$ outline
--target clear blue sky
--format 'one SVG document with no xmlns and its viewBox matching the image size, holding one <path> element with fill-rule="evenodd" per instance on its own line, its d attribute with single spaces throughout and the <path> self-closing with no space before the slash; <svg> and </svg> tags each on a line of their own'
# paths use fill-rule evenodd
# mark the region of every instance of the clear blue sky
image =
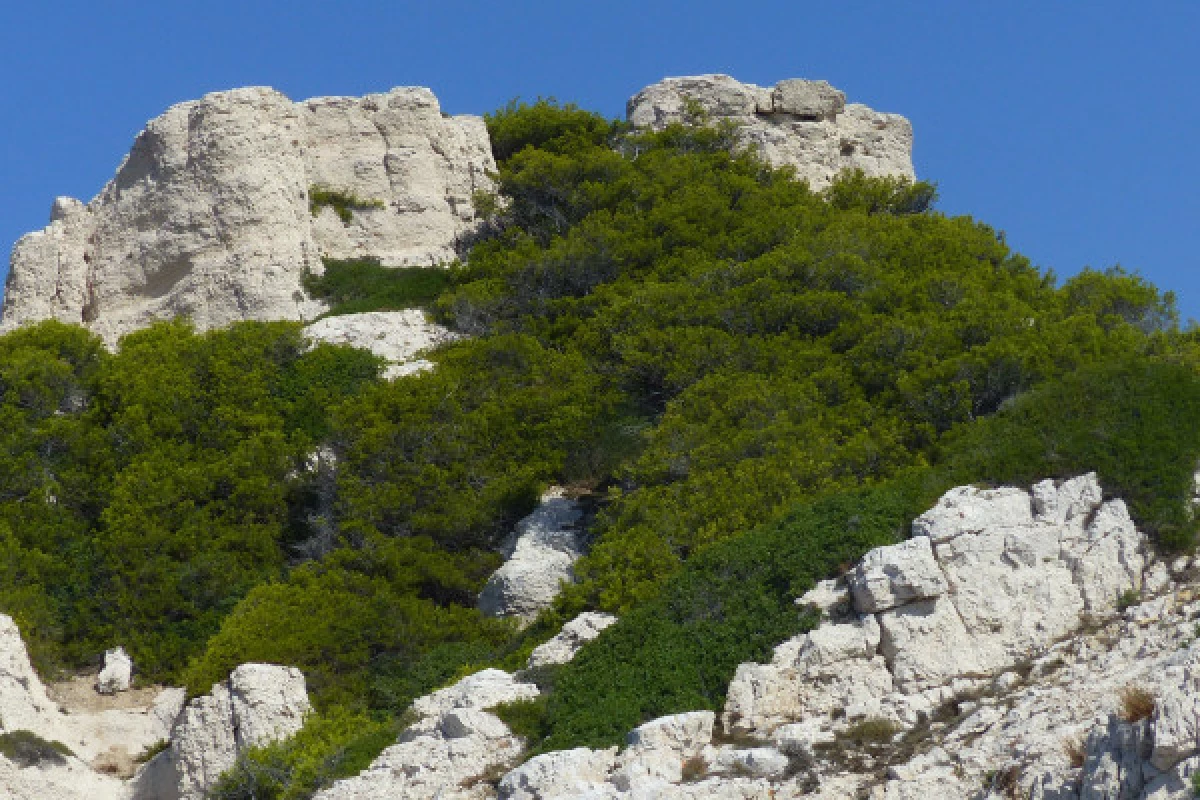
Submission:
<svg viewBox="0 0 1200 800">
<path fill-rule="evenodd" d="M 0 108 L 0 247 L 6 253 L 19 234 L 46 224 L 51 198 L 62 193 L 89 200 L 112 174 L 145 121 L 170 105 L 215 90 L 258 84 L 274 86 L 296 99 L 329 94 L 361 94 L 400 85 L 429 85 L 452 113 L 483 113 L 514 97 L 554 96 L 612 116 L 622 115 L 627 96 L 664 76 L 719 72 L 765 85 L 786 77 L 824 78 L 846 92 L 850 101 L 909 116 L 915 127 L 917 174 L 939 184 L 943 211 L 974 216 L 1006 232 L 1010 244 L 1059 276 L 1118 263 L 1177 293 L 1184 318 L 1200 318 L 1200 156 L 1200 2 L 819 2 L 625 2 L 502 2 L 308 2 L 82 2 L 63 0 L 54 4 L 4 2 L 0 8 Z"/>
</svg>

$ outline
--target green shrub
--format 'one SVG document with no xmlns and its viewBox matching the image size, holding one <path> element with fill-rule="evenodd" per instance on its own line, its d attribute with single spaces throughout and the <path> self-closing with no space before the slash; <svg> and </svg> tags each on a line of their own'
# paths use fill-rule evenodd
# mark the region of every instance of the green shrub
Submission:
<svg viewBox="0 0 1200 800">
<path fill-rule="evenodd" d="M 496 706 L 488 709 L 505 723 L 513 733 L 531 743 L 541 742 L 548 733 L 546 709 L 546 697 L 543 695 L 530 700 L 520 700 Z"/>
<path fill-rule="evenodd" d="M 331 207 L 346 226 L 352 221 L 354 211 L 359 210 L 382 209 L 386 207 L 382 200 L 361 198 L 351 192 L 313 185 L 309 190 L 309 201 L 310 213 L 315 217 L 323 207 Z"/>
<path fill-rule="evenodd" d="M 307 274 L 303 280 L 304 288 L 314 297 L 327 300 L 331 305 L 330 316 L 375 311 L 401 310 L 428 306 L 453 285 L 457 273 L 450 267 L 384 267 L 375 259 L 336 260 L 324 259 L 324 271 L 321 275 Z"/>
<path fill-rule="evenodd" d="M 0 734 L 0 754 L 23 768 L 45 764 L 61 765 L 66 763 L 66 757 L 74 755 L 68 747 L 60 742 L 47 740 L 30 731 L 23 729 Z"/>
<path fill-rule="evenodd" d="M 538 745 L 543 750 L 619 745 L 627 731 L 651 718 L 696 709 L 722 709 L 729 680 L 741 662 L 767 660 L 775 644 L 814 626 L 816 618 L 795 608 L 794 599 L 843 563 L 849 563 L 871 547 L 894 542 L 905 533 L 905 525 L 928 501 L 927 475 L 918 472 L 902 481 L 875 488 L 837 494 L 799 507 L 777 522 L 710 546 L 690 559 L 655 598 L 629 612 L 561 669 L 546 708 L 547 735 Z"/>
<path fill-rule="evenodd" d="M 383 749 L 394 743 L 403 723 L 397 718 L 377 717 L 333 709 L 325 714 L 311 715 L 297 734 L 286 740 L 242 752 L 233 767 L 222 775 L 206 796 L 212 800 L 301 800 L 330 785 L 338 779 L 355 775 L 365 769 Z"/>
</svg>

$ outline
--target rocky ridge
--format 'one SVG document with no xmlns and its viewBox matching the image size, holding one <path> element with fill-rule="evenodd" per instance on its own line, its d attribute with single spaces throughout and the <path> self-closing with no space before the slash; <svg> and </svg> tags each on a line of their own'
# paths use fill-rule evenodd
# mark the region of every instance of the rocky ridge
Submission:
<svg viewBox="0 0 1200 800">
<path fill-rule="evenodd" d="M 404 87 L 362 97 L 325 97 L 296 102 L 269 88 L 252 87 L 214 93 L 172 107 L 146 125 L 112 180 L 88 204 L 67 196 L 54 199 L 47 228 L 24 235 L 13 248 L 0 321 L 0 331 L 49 318 L 84 325 L 113 345 L 121 336 L 158 320 L 186 316 L 202 331 L 242 320 L 314 320 L 326 307 L 303 290 L 302 276 L 323 271 L 322 258 L 376 258 L 385 266 L 434 265 L 453 260 L 478 225 L 471 196 L 491 189 L 495 165 L 484 121 L 478 116 L 447 116 L 428 88 Z M 769 90 L 719 74 L 666 79 L 642 90 L 629 101 L 627 119 L 636 126 L 653 130 L 689 118 L 693 109 L 733 125 L 740 144 L 756 148 L 770 164 L 792 166 L 815 188 L 823 188 L 842 169 L 861 169 L 868 174 L 912 177 L 912 129 L 905 118 L 845 102 L 845 95 L 823 81 L 785 80 Z M 361 320 L 356 325 L 388 325 L 386 320 Z"/>
<path fill-rule="evenodd" d="M 3 328 L 49 318 L 86 325 L 110 342 L 157 319 L 189 316 L 201 331 L 241 320 L 313 319 L 323 308 L 304 293 L 301 280 L 306 271 L 322 272 L 321 258 L 378 258 L 384 265 L 430 265 L 456 258 L 456 242 L 475 225 L 471 193 L 491 187 L 488 175 L 495 167 L 482 117 L 444 115 L 429 89 L 410 87 L 358 98 L 326 97 L 295 103 L 274 89 L 255 87 L 215 93 L 173 107 L 147 125 L 111 182 L 88 204 L 67 197 L 55 200 L 48 228 L 25 235 L 13 249 L 3 308 Z M 312 204 L 314 188 L 324 190 L 352 205 L 340 214 L 333 204 Z"/>
<path fill-rule="evenodd" d="M 658 130 L 671 123 L 684 122 L 700 117 L 732 124 L 739 144 L 756 149 L 763 159 L 775 166 L 790 166 L 815 189 L 824 189 L 840 171 L 858 169 L 870 176 L 898 176 L 913 178 L 912 153 L 913 134 L 910 122 L 900 115 L 876 112 L 862 104 L 847 104 L 845 94 L 824 81 L 787 79 L 770 88 L 740 82 L 726 75 L 715 74 L 665 79 L 638 92 L 627 104 L 627 118 L 634 126 Z"/>
</svg>

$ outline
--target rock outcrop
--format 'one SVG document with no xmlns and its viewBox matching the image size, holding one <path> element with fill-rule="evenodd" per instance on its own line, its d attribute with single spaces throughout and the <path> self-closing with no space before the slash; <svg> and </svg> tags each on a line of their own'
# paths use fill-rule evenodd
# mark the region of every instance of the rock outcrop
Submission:
<svg viewBox="0 0 1200 800">
<path fill-rule="evenodd" d="M 535 685 L 520 682 L 504 671 L 489 669 L 467 677 L 456 684 L 414 701 L 412 709 L 421 719 L 402 733 L 398 742 L 387 749 L 360 775 L 337 783 L 316 795 L 315 800 L 372 800 L 385 797 L 397 800 L 422 800 L 435 797 L 441 800 L 482 800 L 493 795 L 492 783 L 515 765 L 524 749 L 524 742 L 514 735 L 500 719 L 486 710 L 501 704 L 536 698 L 540 692 Z"/>
<path fill-rule="evenodd" d="M 95 682 L 95 690 L 102 694 L 112 694 L 128 690 L 131 684 L 133 668 L 132 660 L 123 647 L 118 647 L 105 652 L 104 665 Z"/>
<path fill-rule="evenodd" d="M 569 663 L 584 645 L 599 636 L 601 632 L 616 622 L 617 618 L 613 615 L 599 612 L 585 612 L 563 626 L 559 633 L 533 650 L 527 662 L 527 668 L 532 669 Z"/>
<path fill-rule="evenodd" d="M 807 180 L 814 189 L 824 189 L 840 171 L 860 168 L 866 175 L 914 177 L 911 154 L 913 137 L 911 124 L 903 116 L 876 112 L 863 105 L 845 103 L 845 95 L 825 82 L 797 79 L 783 80 L 770 89 L 740 82 L 724 74 L 667 78 L 640 91 L 627 103 L 627 118 L 634 126 L 658 130 L 672 123 L 693 121 L 701 115 L 714 122 L 727 121 L 733 123 L 740 144 L 754 148 L 771 165 L 795 167 L 798 178 Z"/>
<path fill-rule="evenodd" d="M 305 327 L 304 332 L 311 342 L 318 343 L 342 344 L 369 350 L 389 363 L 383 374 L 387 380 L 432 368 L 432 363 L 419 357 L 423 351 L 462 337 L 443 326 L 428 321 L 422 311 L 413 309 L 393 312 L 371 312 L 327 317 Z"/>
<path fill-rule="evenodd" d="M 479 608 L 487 615 L 501 617 L 512 617 L 528 623 L 552 603 L 564 584 L 574 580 L 573 563 L 585 553 L 581 526 L 583 511 L 578 501 L 568 498 L 559 490 L 552 490 L 544 495 L 538 508 L 519 522 L 504 548 L 505 562 L 489 579 L 478 599 Z"/>
<path fill-rule="evenodd" d="M 3 306 L 3 329 L 48 318 L 86 325 L 110 342 L 157 319 L 187 316 L 202 330 L 245 319 L 312 319 L 322 310 L 301 288 L 303 273 L 322 271 L 321 257 L 345 258 L 376 257 L 385 265 L 429 265 L 455 258 L 457 241 L 475 225 L 471 193 L 491 186 L 487 173 L 495 168 L 483 119 L 474 116 L 446 117 L 429 89 L 401 88 L 360 98 L 332 97 L 295 102 L 267 87 L 218 92 L 174 107 L 149 123 L 110 183 L 87 205 L 66 197 L 54 201 L 49 227 L 26 235 L 14 246 Z M 321 188 L 361 202 L 342 217 L 330 206 L 310 210 L 311 189 Z"/>
<path fill-rule="evenodd" d="M 299 730 L 311 708 L 308 699 L 303 676 L 296 668 L 262 664 L 243 664 L 233 671 L 227 680 L 213 686 L 211 693 L 191 700 L 178 717 L 170 733 L 169 746 L 148 762 L 134 780 L 134 800 L 200 800 L 223 772 L 229 769 L 243 750 L 288 737 Z"/>
</svg>

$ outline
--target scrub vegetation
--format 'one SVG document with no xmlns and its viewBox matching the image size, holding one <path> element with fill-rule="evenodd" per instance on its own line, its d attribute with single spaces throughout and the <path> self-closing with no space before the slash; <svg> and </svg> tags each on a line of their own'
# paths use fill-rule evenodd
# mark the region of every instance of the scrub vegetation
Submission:
<svg viewBox="0 0 1200 800">
<path fill-rule="evenodd" d="M 721 706 L 733 669 L 815 623 L 793 600 L 873 547 L 905 537 L 909 521 L 953 484 L 1021 483 L 1093 470 L 1165 551 L 1192 548 L 1197 524 L 1188 506 L 1200 447 L 1200 336 L 1179 329 L 1172 297 L 1122 269 L 1087 270 L 1062 283 L 1015 252 L 985 223 L 938 213 L 932 185 L 846 174 L 823 193 L 731 146 L 729 131 L 697 124 L 641 135 L 572 105 L 514 103 L 487 117 L 499 163 L 495 195 L 475 198 L 486 223 L 464 263 L 447 270 L 387 270 L 368 262 L 331 262 L 307 287 L 341 312 L 420 307 L 471 336 L 435 351 L 436 369 L 384 383 L 374 356 L 343 347 L 305 348 L 298 324 L 246 323 L 199 335 L 178 321 L 128 335 L 113 354 L 82 329 L 51 322 L 0 337 L 0 609 L 15 616 L 43 673 L 85 666 L 118 641 L 129 649 L 145 680 L 182 682 L 199 694 L 245 660 L 292 664 L 304 670 L 318 712 L 297 738 L 246 754 L 214 797 L 296 798 L 360 767 L 392 739 L 412 698 L 486 665 L 513 666 L 577 612 L 602 608 L 622 618 L 555 674 L 544 700 L 502 710 L 540 750 L 617 744 L 628 729 L 656 715 Z M 497 545 L 551 483 L 587 494 L 598 509 L 576 583 L 524 634 L 475 610 L 475 596 L 499 561 Z"/>
</svg>

